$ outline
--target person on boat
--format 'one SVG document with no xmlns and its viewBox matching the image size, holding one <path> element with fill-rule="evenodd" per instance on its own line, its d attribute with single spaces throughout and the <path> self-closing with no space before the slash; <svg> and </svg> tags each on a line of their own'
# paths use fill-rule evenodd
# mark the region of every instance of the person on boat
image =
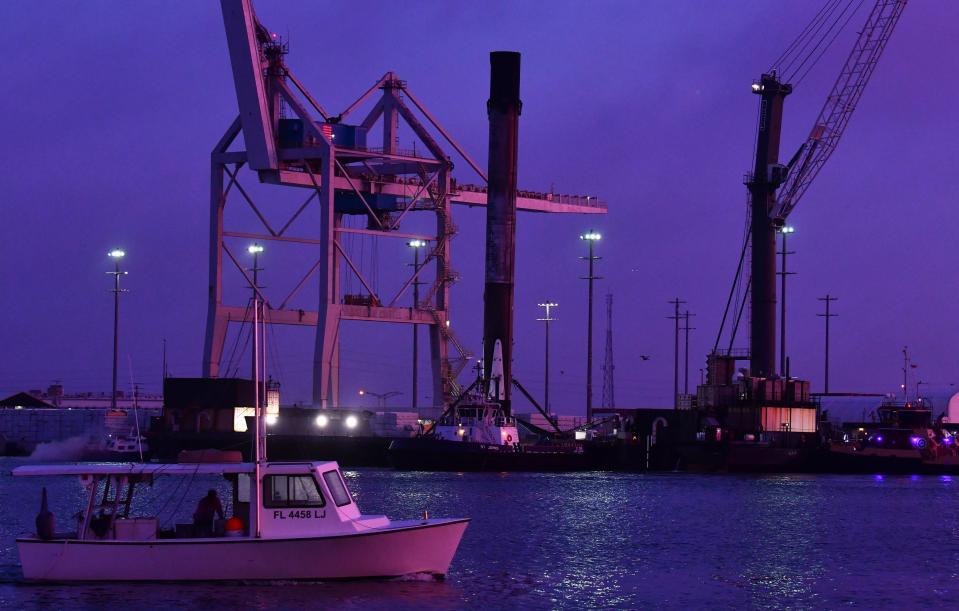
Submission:
<svg viewBox="0 0 959 611">
<path fill-rule="evenodd" d="M 194 513 L 194 532 L 195 536 L 204 537 L 212 536 L 214 529 L 214 520 L 217 515 L 222 520 L 224 517 L 224 510 L 215 490 L 210 488 L 207 495 L 200 500 Z"/>
</svg>

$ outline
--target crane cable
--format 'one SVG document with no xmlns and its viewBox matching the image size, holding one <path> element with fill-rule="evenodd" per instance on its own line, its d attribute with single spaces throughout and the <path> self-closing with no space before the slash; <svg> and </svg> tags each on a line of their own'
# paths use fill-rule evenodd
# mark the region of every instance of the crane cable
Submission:
<svg viewBox="0 0 959 611">
<path fill-rule="evenodd" d="M 829 35 L 832 30 L 838 25 L 839 26 L 828 41 L 809 66 L 799 77 L 793 85 L 799 85 L 809 72 L 819 61 L 839 36 L 862 6 L 864 0 L 858 0 L 854 9 L 850 11 L 840 26 L 839 24 L 848 9 L 852 7 L 854 0 L 850 1 L 824 35 L 810 53 L 788 78 L 793 79 L 803 66 L 812 56 Z"/>
<path fill-rule="evenodd" d="M 800 33 L 786 48 L 770 67 L 770 71 L 778 70 L 782 82 L 790 82 L 799 74 L 799 83 L 819 61 L 862 6 L 863 0 L 827 0 L 821 8 Z"/>
<path fill-rule="evenodd" d="M 810 31 L 820 20 L 824 19 L 827 8 L 833 3 L 837 3 L 841 0 L 828 0 L 813 18 L 772 64 L 769 69 L 769 73 L 781 66 L 795 49 L 798 44 L 808 35 Z"/>
</svg>

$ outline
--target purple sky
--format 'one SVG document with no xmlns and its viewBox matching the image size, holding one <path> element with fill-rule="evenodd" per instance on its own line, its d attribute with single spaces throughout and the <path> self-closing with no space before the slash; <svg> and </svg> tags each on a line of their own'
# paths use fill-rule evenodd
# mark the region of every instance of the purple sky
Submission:
<svg viewBox="0 0 959 611">
<path fill-rule="evenodd" d="M 515 375 L 538 396 L 542 391 L 542 327 L 536 302 L 549 298 L 560 303 L 554 328 L 553 408 L 566 413 L 583 412 L 585 294 L 579 233 L 594 226 L 601 233 L 594 376 L 595 404 L 600 404 L 605 323 L 602 295 L 615 293 L 616 397 L 620 406 L 669 406 L 672 383 L 672 330 L 668 300 L 680 295 L 695 314 L 691 344 L 691 385 L 715 336 L 740 244 L 746 200 L 740 177 L 750 166 L 757 103 L 749 88 L 819 8 L 819 2 L 670 2 L 491 2 L 485 3 L 257 2 L 260 20 L 291 40 L 290 66 L 329 110 L 340 111 L 387 70 L 394 70 L 455 138 L 485 167 L 489 50 L 523 52 L 520 188 L 598 195 L 610 203 L 608 218 L 521 214 L 518 229 Z M 0 359 L 0 395 L 62 380 L 69 390 L 107 390 L 110 382 L 111 318 L 107 250 L 118 244 L 128 251 L 122 324 L 121 381 L 128 387 L 131 371 L 149 392 L 160 390 L 161 338 L 168 339 L 171 374 L 199 376 L 206 312 L 209 152 L 236 114 L 236 102 L 218 2 L 25 2 L 0 5 L 4 70 L 0 85 L 0 117 L 3 218 L 0 228 L 4 312 Z M 836 294 L 831 390 L 888 391 L 899 389 L 902 345 L 908 344 L 918 367 L 913 378 L 942 387 L 959 380 L 956 368 L 959 323 L 954 315 L 958 178 L 955 161 L 959 59 L 959 2 L 911 1 L 837 152 L 789 221 L 797 229 L 791 240 L 790 345 L 793 373 L 822 385 L 822 321 L 816 296 Z M 343 328 L 343 404 L 361 405 L 356 389 L 405 391 L 395 404 L 409 403 L 409 328 L 352 324 Z M 484 212 L 455 207 L 454 267 L 463 275 L 453 292 L 452 325 L 465 344 L 480 351 Z M 787 102 L 782 155 L 788 159 L 806 135 L 852 42 L 844 35 Z M 273 372 L 284 382 L 284 401 L 308 400 L 313 333 L 303 328 L 277 331 Z M 281 292 L 305 261 L 270 245 L 264 259 L 266 284 Z M 304 194 L 259 188 L 247 171 L 241 180 L 279 216 Z M 379 280 L 391 287 L 389 257 L 409 254 L 382 247 Z M 404 228 L 427 227 L 428 214 Z M 456 175 L 475 182 L 461 162 Z M 420 388 L 429 388 L 425 359 Z M 411 145 L 409 129 L 400 144 Z"/>
</svg>

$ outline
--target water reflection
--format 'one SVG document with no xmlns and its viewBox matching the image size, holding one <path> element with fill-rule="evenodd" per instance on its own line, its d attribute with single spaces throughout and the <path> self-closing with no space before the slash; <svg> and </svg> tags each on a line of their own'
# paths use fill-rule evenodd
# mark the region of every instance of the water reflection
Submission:
<svg viewBox="0 0 959 611">
<path fill-rule="evenodd" d="M 205 584 L 41 587 L 19 585 L 19 567 L 12 538 L 33 529 L 41 481 L 10 478 L 11 460 L 0 461 L 0 607 L 100 608 L 144 601 L 158 608 L 237 607 L 266 608 L 318 607 L 357 608 L 623 608 L 640 606 L 743 607 L 925 606 L 959 598 L 954 567 L 959 565 L 959 515 L 950 477 L 796 476 L 753 477 L 720 475 L 518 474 L 398 473 L 376 470 L 350 470 L 344 476 L 365 512 L 413 519 L 427 509 L 432 516 L 468 516 L 473 519 L 446 582 L 379 582 L 236 584 L 213 586 Z M 159 478 L 137 498 L 133 513 L 161 510 L 164 525 L 189 520 L 197 500 L 212 486 L 227 500 L 228 482 L 218 477 Z M 62 527 L 84 499 L 75 478 L 48 480 L 51 508 Z M 934 540 L 935 553 L 918 542 Z"/>
</svg>

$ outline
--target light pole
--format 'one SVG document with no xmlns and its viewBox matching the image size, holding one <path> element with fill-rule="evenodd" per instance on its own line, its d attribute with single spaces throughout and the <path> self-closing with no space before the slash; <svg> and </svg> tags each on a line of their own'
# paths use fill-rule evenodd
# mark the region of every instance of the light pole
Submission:
<svg viewBox="0 0 959 611">
<path fill-rule="evenodd" d="M 258 266 L 258 258 L 260 254 L 264 252 L 264 247 L 256 242 L 247 247 L 248 252 L 253 256 L 252 277 L 251 287 L 252 293 L 252 302 L 254 310 L 254 334 L 256 331 L 256 326 L 258 323 L 260 311 L 260 307 L 258 279 L 258 272 L 262 270 Z M 254 381 L 255 386 L 258 382 L 256 373 L 257 349 L 255 345 L 251 351 L 252 355 L 251 364 L 251 377 Z M 258 387 L 256 392 L 259 392 Z"/>
<path fill-rule="evenodd" d="M 412 325 L 412 385 L 411 408 L 415 411 L 417 407 L 418 383 L 418 325 L 414 322 Z M 412 283 L 413 291 L 413 309 L 417 309 L 419 304 L 419 287 L 421 283 L 418 277 L 419 267 L 419 249 L 426 246 L 427 242 L 423 240 L 415 239 L 406 244 L 413 250 L 413 271 L 414 275 Z"/>
<path fill-rule="evenodd" d="M 594 256 L 594 246 L 602 237 L 600 233 L 591 231 L 581 235 L 580 239 L 588 242 L 588 257 L 582 257 L 588 261 L 588 276 L 583 278 L 588 281 L 588 303 L 587 326 L 587 354 L 586 377 L 586 423 L 592 422 L 593 411 L 592 406 L 592 336 L 594 280 L 601 278 L 594 275 L 594 262 L 600 258 Z"/>
<path fill-rule="evenodd" d="M 782 227 L 779 231 L 782 237 L 781 266 L 781 271 L 778 273 L 781 275 L 780 334 L 780 377 L 786 377 L 786 285 L 787 276 L 794 272 L 787 272 L 787 255 L 795 253 L 787 250 L 787 236 L 795 231 L 794 227 L 786 225 Z"/>
<path fill-rule="evenodd" d="M 547 414 L 551 414 L 549 396 L 549 369 L 550 351 L 549 347 L 550 335 L 550 322 L 556 319 L 551 317 L 551 308 L 558 307 L 558 303 L 548 302 L 540 303 L 537 306 L 545 308 L 545 317 L 536 319 L 545 323 L 545 370 L 544 393 L 544 408 Z"/>
<path fill-rule="evenodd" d="M 402 395 L 403 393 L 399 391 L 389 391 L 385 393 L 378 393 L 364 389 L 360 389 L 357 393 L 361 396 L 369 395 L 376 398 L 378 406 L 385 408 L 387 400 L 392 397 Z"/>
<path fill-rule="evenodd" d="M 112 380 L 111 409 L 116 411 L 117 403 L 118 365 L 118 332 L 119 300 L 120 292 L 127 292 L 120 288 L 120 276 L 128 273 L 120 270 L 120 261 L 125 256 L 125 252 L 121 249 L 114 249 L 107 254 L 114 260 L 115 266 L 115 270 L 105 273 L 114 275 L 114 287 L 112 291 L 114 295 L 113 345 Z"/>
</svg>

